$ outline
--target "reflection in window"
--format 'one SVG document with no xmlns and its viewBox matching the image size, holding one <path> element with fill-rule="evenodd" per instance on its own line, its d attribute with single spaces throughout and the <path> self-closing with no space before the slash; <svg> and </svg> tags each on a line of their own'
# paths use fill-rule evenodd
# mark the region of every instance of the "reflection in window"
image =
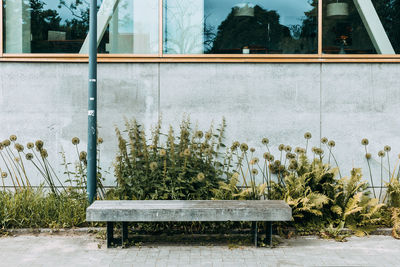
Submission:
<svg viewBox="0 0 400 267">
<path fill-rule="evenodd" d="M 88 30 L 89 1 L 81 0 L 3 0 L 4 47 L 5 53 L 79 53 L 83 54 L 88 52 L 88 40 L 87 36 Z M 158 0 L 98 0 L 98 49 L 100 53 L 114 53 L 147 54 L 158 53 Z"/>
<path fill-rule="evenodd" d="M 395 54 L 395 51 L 399 51 L 400 39 L 399 31 L 400 7 L 400 0 L 390 0 L 329 0 L 323 2 L 323 53 L 330 54 Z"/>
<path fill-rule="evenodd" d="M 317 1 L 303 0 L 260 0 L 240 3 L 236 0 L 165 0 L 164 25 L 164 52 L 171 54 L 299 54 L 317 53 L 317 26 L 318 22 L 317 15 Z"/>
</svg>

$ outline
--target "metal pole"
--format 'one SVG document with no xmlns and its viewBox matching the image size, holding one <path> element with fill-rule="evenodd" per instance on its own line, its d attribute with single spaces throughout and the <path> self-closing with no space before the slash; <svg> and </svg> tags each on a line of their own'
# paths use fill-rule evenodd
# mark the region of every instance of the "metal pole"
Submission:
<svg viewBox="0 0 400 267">
<path fill-rule="evenodd" d="M 97 0 L 90 0 L 89 34 L 89 77 L 88 100 L 88 144 L 87 149 L 88 153 L 87 178 L 87 190 L 89 203 L 93 203 L 96 197 L 97 181 L 97 106 Z"/>
</svg>

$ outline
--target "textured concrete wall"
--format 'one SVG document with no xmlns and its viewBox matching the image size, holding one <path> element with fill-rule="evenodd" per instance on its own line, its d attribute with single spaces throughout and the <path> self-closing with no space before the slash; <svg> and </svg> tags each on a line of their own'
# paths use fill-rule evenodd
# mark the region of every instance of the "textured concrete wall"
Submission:
<svg viewBox="0 0 400 267">
<path fill-rule="evenodd" d="M 318 145 L 320 136 L 325 136 L 336 141 L 335 154 L 343 173 L 347 174 L 352 167 L 364 167 L 365 176 L 369 179 L 360 140 L 364 137 L 369 138 L 374 159 L 379 160 L 376 154 L 386 143 L 392 146 L 391 161 L 392 169 L 397 161 L 397 155 L 400 151 L 400 92 L 398 82 L 400 64 L 164 64 L 99 64 L 99 115 L 100 134 L 105 140 L 102 156 L 103 168 L 109 168 L 116 152 L 114 125 L 123 125 L 123 117 L 135 117 L 144 123 L 148 128 L 157 121 L 158 115 L 162 114 L 165 129 L 169 123 L 177 126 L 184 114 L 189 114 L 193 122 L 203 129 L 207 129 L 212 121 L 217 125 L 223 116 L 227 119 L 227 144 L 236 139 L 259 149 L 262 137 L 269 137 L 275 152 L 279 143 L 289 144 L 293 147 L 306 145 L 302 135 L 307 131 L 313 132 L 312 145 Z M 23 143 L 40 138 L 44 140 L 51 155 L 50 159 L 57 168 L 61 158 L 56 154 L 64 149 L 71 162 L 74 158 L 70 139 L 74 136 L 81 137 L 81 148 L 86 150 L 87 96 L 87 64 L 66 63 L 0 63 L 0 139 L 15 133 Z M 376 185 L 379 179 L 379 164 L 374 163 Z M 107 182 L 112 185 L 112 167 Z M 34 182 L 39 184 L 39 176 Z M 261 158 L 263 151 L 258 149 Z"/>
</svg>

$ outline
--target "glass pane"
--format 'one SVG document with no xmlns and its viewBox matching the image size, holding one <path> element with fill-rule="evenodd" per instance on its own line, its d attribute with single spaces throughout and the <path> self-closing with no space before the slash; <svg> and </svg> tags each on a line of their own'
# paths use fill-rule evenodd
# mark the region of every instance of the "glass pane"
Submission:
<svg viewBox="0 0 400 267">
<path fill-rule="evenodd" d="M 312 54 L 317 53 L 318 5 L 316 0 L 256 0 L 252 2 L 245 2 L 241 3 L 236 0 L 164 0 L 164 52 L 170 54 Z"/>
<path fill-rule="evenodd" d="M 4 0 L 3 8 L 4 42 L 4 53 L 79 53 L 84 54 L 88 53 L 88 21 L 89 1 L 81 0 Z M 99 53 L 114 53 L 145 54 L 158 53 L 158 0 L 98 0 L 98 45 Z"/>
<path fill-rule="evenodd" d="M 323 2 L 323 53 L 330 54 L 394 54 L 399 51 L 400 37 L 399 33 L 400 27 L 400 1 L 396 0 L 329 0 Z"/>
</svg>

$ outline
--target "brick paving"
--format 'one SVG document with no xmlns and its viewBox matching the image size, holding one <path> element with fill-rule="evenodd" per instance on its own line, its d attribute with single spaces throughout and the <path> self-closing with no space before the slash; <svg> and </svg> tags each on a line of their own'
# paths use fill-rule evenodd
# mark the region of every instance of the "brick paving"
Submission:
<svg viewBox="0 0 400 267">
<path fill-rule="evenodd" d="M 209 246 L 172 244 L 136 247 L 106 249 L 103 240 L 96 239 L 94 235 L 85 234 L 81 235 L 58 235 L 41 234 L 37 235 L 21 235 L 13 237 L 0 237 L 0 266 L 27 266 L 31 267 L 42 266 L 137 266 L 141 267 L 152 266 L 238 266 L 242 267 L 249 266 L 377 266 L 400 266 L 400 241 L 388 236 L 374 236 L 359 238 L 355 237 L 349 238 L 347 242 L 337 242 L 330 240 L 323 240 L 316 237 L 302 237 L 285 240 L 277 248 L 257 248 L 250 246 L 241 246 L 232 248 L 227 245 Z"/>
</svg>

